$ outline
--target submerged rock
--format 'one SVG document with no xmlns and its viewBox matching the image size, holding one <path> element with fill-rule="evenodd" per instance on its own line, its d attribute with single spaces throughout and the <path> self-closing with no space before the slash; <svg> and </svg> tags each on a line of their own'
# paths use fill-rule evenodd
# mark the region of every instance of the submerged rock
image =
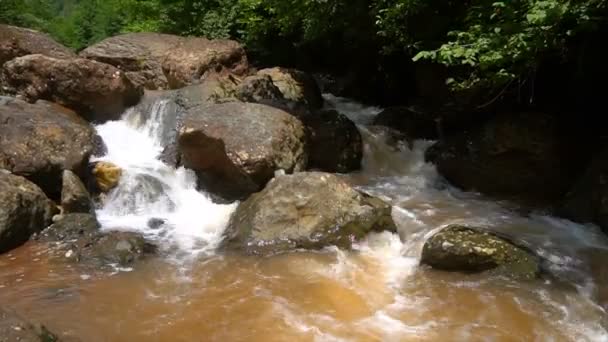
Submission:
<svg viewBox="0 0 608 342">
<path fill-rule="evenodd" d="M 0 307 L 0 342 L 10 342 L 14 341 L 27 342 L 59 342 L 60 340 L 56 335 L 51 332 L 43 325 L 26 321 L 26 320 L 13 311 Z"/>
<path fill-rule="evenodd" d="M 187 112 L 179 133 L 179 152 L 184 166 L 195 171 L 203 188 L 226 199 L 240 199 L 263 188 L 266 183 L 273 177 L 276 170 L 284 170 L 288 173 L 300 171 L 306 167 L 308 155 L 307 150 L 306 133 L 303 125 L 299 120 L 285 112 L 275 108 L 259 104 L 233 102 L 229 103 L 194 107 Z"/>
<path fill-rule="evenodd" d="M 276 67 L 258 71 L 257 75 L 266 75 L 270 77 L 275 86 L 279 89 L 286 100 L 291 101 L 310 110 L 320 109 L 323 105 L 323 99 L 318 85 L 313 77 L 299 70 Z"/>
<path fill-rule="evenodd" d="M 0 170 L 0 253 L 6 252 L 23 244 L 34 234 L 42 230 L 51 224 L 53 215 L 58 211 L 53 202 L 49 200 L 40 188 L 26 179 L 22 177 L 14 175 L 4 170 Z"/>
<path fill-rule="evenodd" d="M 84 175 L 88 161 L 95 148 L 95 132 L 91 126 L 72 111 L 58 105 L 44 101 L 39 101 L 33 104 L 12 98 L 0 97 L 0 167 L 27 178 L 39 186 L 52 198 L 58 198 L 61 191 L 63 170 L 70 170 L 79 175 Z"/>
<path fill-rule="evenodd" d="M 336 245 L 342 248 L 350 248 L 353 242 L 363 237 L 372 231 L 397 230 L 390 214 L 393 207 L 379 199 L 361 194 L 335 175 L 317 172 L 304 172 L 291 175 L 282 175 L 272 180 L 264 190 L 251 196 L 238 207 L 231 220 L 225 234 L 225 246 L 249 254 L 265 255 L 291 251 L 298 248 L 317 249 L 332 245 Z"/>
<path fill-rule="evenodd" d="M 71 213 L 93 213 L 93 204 L 90 195 L 79 177 L 70 170 L 64 170 L 62 180 L 61 206 L 64 214 Z"/>
<path fill-rule="evenodd" d="M 492 270 L 498 274 L 524 278 L 533 278 L 537 276 L 540 270 L 539 259 L 523 248 L 515 245 L 511 242 L 492 233 L 479 229 L 475 229 L 463 226 L 453 225 L 445 228 L 428 239 L 424 245 L 420 262 L 440 270 L 473 273 Z"/>
<path fill-rule="evenodd" d="M 24 56 L 16 58 L 4 64 L 3 73 L 3 79 L 5 84 L 12 92 L 21 96 L 31 102 L 41 99 L 52 101 L 73 109 L 89 121 L 100 122 L 119 119 L 124 109 L 137 103 L 143 94 L 142 89 L 134 86 L 122 71 L 110 65 L 82 58 L 64 59 L 58 59 L 37 54 Z"/>
<path fill-rule="evenodd" d="M 556 120 L 552 116 L 536 113 L 518 113 L 497 116 L 479 127 L 448 137 L 432 147 L 427 152 L 427 160 L 435 163 L 439 172 L 451 183 L 465 190 L 476 190 L 492 196 L 526 200 L 552 200 L 561 197 L 571 184 L 576 165 L 576 154 L 571 151 L 573 143 L 565 142 L 565 136 L 559 129 Z"/>
<path fill-rule="evenodd" d="M 107 193 L 108 192 L 117 186 L 119 182 L 122 175 L 122 169 L 114 164 L 109 162 L 101 161 L 102 162 L 97 162 L 92 165 L 92 174 L 94 178 L 95 186 L 96 189 L 103 193 Z"/>
<path fill-rule="evenodd" d="M 361 135 L 355 124 L 344 115 L 332 110 L 320 111 L 306 116 L 302 119 L 310 133 L 310 140 L 311 144 L 309 162 L 309 167 L 323 171 L 330 172 L 346 173 L 360 169 L 363 155 L 363 144 Z"/>
<path fill-rule="evenodd" d="M 40 54 L 51 57 L 58 58 L 72 58 L 77 56 L 71 50 L 55 41 L 48 35 L 34 30 L 18 27 L 0 24 L 0 68 L 6 62 L 18 57 L 33 54 Z"/>
<path fill-rule="evenodd" d="M 62 216 L 58 221 L 42 232 L 38 238 L 40 241 L 53 243 L 55 253 L 63 260 L 94 266 L 98 265 L 102 266 L 112 264 L 123 266 L 128 266 L 155 252 L 155 247 L 147 242 L 140 234 L 129 232 L 102 232 L 98 221 L 93 214 L 68 214 Z"/>
</svg>

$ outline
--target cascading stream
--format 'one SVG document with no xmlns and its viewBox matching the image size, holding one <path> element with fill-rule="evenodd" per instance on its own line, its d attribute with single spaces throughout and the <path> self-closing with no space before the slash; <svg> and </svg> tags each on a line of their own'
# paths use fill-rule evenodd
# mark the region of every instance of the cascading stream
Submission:
<svg viewBox="0 0 608 342">
<path fill-rule="evenodd" d="M 416 141 L 412 145 L 396 142 L 384 128 L 370 126 L 380 108 L 362 106 L 347 99 L 326 95 L 326 104 L 356 121 L 364 140 L 363 170 L 343 176 L 357 187 L 392 203 L 399 234 L 387 233 L 371 234 L 348 251 L 333 247 L 320 251 L 298 251 L 266 258 L 217 253 L 216 248 L 235 205 L 215 205 L 203 192 L 196 191 L 196 176 L 187 169 L 170 167 L 159 160 L 162 150 L 175 135 L 174 104 L 162 98 L 146 102 L 126 112 L 121 120 L 96 127 L 108 147 L 107 155 L 95 159 L 115 163 L 124 170 L 120 185 L 111 191 L 97 215 L 105 230 L 136 230 L 169 252 L 137 264 L 132 271 L 109 276 L 103 273 L 82 276 L 77 270 L 31 260 L 31 250 L 22 249 L 0 260 L 0 300 L 10 302 L 58 331 L 67 331 L 87 341 L 193 340 L 236 341 L 553 341 L 608 341 L 607 314 L 598 303 L 608 304 L 608 279 L 604 262 L 608 257 L 608 239 L 595 226 L 584 226 L 540 213 L 524 213 L 511 203 L 491 201 L 478 194 L 463 192 L 446 184 L 433 166 L 424 161 L 424 153 L 432 141 Z M 435 271 L 418 265 L 424 241 L 443 226 L 456 223 L 483 226 L 517 239 L 542 257 L 547 274 L 538 280 L 526 281 L 502 278 L 488 274 L 469 275 Z"/>
<path fill-rule="evenodd" d="M 162 247 L 178 247 L 181 252 L 186 251 L 190 254 L 211 253 L 220 241 L 224 229 L 236 205 L 219 205 L 212 202 L 207 195 L 196 190 L 196 177 L 193 172 L 182 168 L 175 169 L 159 160 L 165 141 L 164 134 L 168 128 L 163 125 L 168 108 L 168 99 L 156 99 L 149 108 L 149 112 L 143 114 L 138 107 L 128 110 L 123 116 L 122 120 L 110 122 L 97 126 L 98 133 L 107 145 L 107 154 L 93 160 L 111 162 L 123 169 L 123 175 L 117 188 L 111 191 L 102 208 L 97 213 L 99 220 L 105 230 L 128 230 L 143 233 L 147 238 L 160 242 Z"/>
</svg>

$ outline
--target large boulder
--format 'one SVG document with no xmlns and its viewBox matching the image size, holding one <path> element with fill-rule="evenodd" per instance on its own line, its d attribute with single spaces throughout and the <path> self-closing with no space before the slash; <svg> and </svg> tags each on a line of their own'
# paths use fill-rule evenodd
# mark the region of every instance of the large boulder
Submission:
<svg viewBox="0 0 608 342">
<path fill-rule="evenodd" d="M 410 141 L 418 139 L 429 139 L 433 140 L 439 138 L 438 123 L 438 119 L 429 113 L 421 112 L 409 107 L 389 107 L 378 114 L 374 119 L 373 124 L 375 125 L 384 126 L 395 129 L 404 134 L 406 138 Z"/>
<path fill-rule="evenodd" d="M 306 166 L 308 156 L 307 152 L 306 133 L 303 125 L 299 120 L 285 112 L 275 108 L 259 104 L 233 102 L 228 103 L 194 107 L 188 110 L 184 118 L 178 139 L 181 161 L 184 166 L 195 171 L 203 188 L 228 200 L 239 199 L 258 191 L 272 178 L 277 170 L 283 170 L 288 173 L 303 170 Z"/>
<path fill-rule="evenodd" d="M 286 101 L 281 91 L 273 82 L 271 77 L 267 75 L 252 75 L 243 79 L 241 83 L 235 88 L 235 97 L 244 102 L 258 103 L 276 106 L 279 105 L 284 105 Z"/>
<path fill-rule="evenodd" d="M 12 98 L 0 97 L 0 167 L 9 170 L 15 174 L 28 178 L 39 186 L 52 198 L 59 198 L 62 186 L 62 176 L 63 170 L 71 170 L 78 175 L 84 176 L 89 159 L 95 148 L 95 131 L 89 124 L 72 111 L 50 102 L 42 101 L 32 104 Z"/>
<path fill-rule="evenodd" d="M 60 342 L 59 338 L 51 332 L 43 325 L 36 323 L 29 322 L 12 310 L 0 307 L 0 342 L 10 342 L 14 341 L 25 342 Z"/>
<path fill-rule="evenodd" d="M 162 63 L 167 53 L 177 46 L 178 43 L 184 38 L 173 35 L 153 33 L 130 33 L 104 39 L 104 40 L 89 47 L 80 52 L 80 56 L 86 58 L 91 59 L 112 65 L 122 70 L 133 83 L 151 90 L 164 89 L 168 89 L 168 83 L 162 69 Z"/>
<path fill-rule="evenodd" d="M 64 170 L 62 178 L 62 184 L 61 201 L 62 213 L 66 214 L 69 213 L 93 213 L 93 204 L 90 195 L 85 186 L 78 176 L 69 170 Z"/>
<path fill-rule="evenodd" d="M 279 176 L 271 181 L 264 190 L 253 195 L 239 206 L 234 214 L 226 231 L 225 246 L 245 253 L 265 255 L 290 251 L 298 248 L 317 249 L 332 245 L 336 245 L 342 248 L 350 248 L 353 242 L 363 237 L 371 231 L 396 230 L 391 214 L 392 207 L 381 200 L 358 192 L 338 177 L 329 173 L 311 172 Z"/>
<path fill-rule="evenodd" d="M 561 215 L 578 222 L 587 223 L 594 223 L 600 226 L 604 231 L 608 233 L 608 149 L 605 149 L 596 156 L 588 166 L 585 172 L 575 183 L 566 196 L 559 211 Z"/>
<path fill-rule="evenodd" d="M 363 144 L 361 135 L 355 124 L 344 115 L 332 110 L 326 110 L 313 113 L 302 118 L 302 119 L 309 131 L 311 147 L 310 148 L 309 167 L 328 172 L 346 173 L 360 169 L 363 155 Z"/>
<path fill-rule="evenodd" d="M 446 138 L 427 150 L 427 160 L 435 163 L 440 173 L 451 183 L 466 190 L 475 190 L 489 195 L 520 200 L 553 200 L 562 196 L 571 184 L 577 164 L 572 158 L 577 154 L 572 152 L 573 144 L 561 130 L 554 117 L 538 113 L 515 113 L 500 115 L 491 119 L 482 125 Z"/>
<path fill-rule="evenodd" d="M 168 52 L 162 64 L 163 71 L 167 79 L 170 88 L 180 88 L 194 83 L 198 83 L 210 74 L 216 73 L 223 74 L 230 73 L 238 75 L 244 74 L 248 69 L 248 64 L 246 54 L 244 48 L 237 42 L 230 40 L 210 40 L 203 38 L 190 37 L 184 39 L 175 47 Z"/>
<path fill-rule="evenodd" d="M 14 175 L 4 170 L 0 170 L 0 253 L 8 251 L 19 246 L 27 241 L 31 235 L 40 231 L 47 227 L 52 221 L 53 215 L 58 211 L 55 205 L 47 198 L 42 190 L 34 184 L 22 177 Z"/>
<path fill-rule="evenodd" d="M 281 92 L 284 98 L 291 101 L 297 105 L 302 106 L 310 110 L 320 109 L 323 105 L 323 99 L 319 88 L 315 80 L 312 76 L 297 70 L 278 67 L 259 70 L 256 75 L 266 75 L 270 77 L 275 85 Z"/>
<path fill-rule="evenodd" d="M 39 99 L 49 100 L 73 109 L 89 121 L 101 122 L 118 119 L 122 113 L 124 109 L 137 103 L 143 94 L 142 89 L 133 85 L 123 72 L 113 66 L 106 64 L 82 58 L 66 59 L 58 59 L 38 54 L 19 57 L 5 63 L 2 77 L 10 92 L 17 94 L 32 102 Z"/>
<path fill-rule="evenodd" d="M 58 43 L 46 34 L 34 30 L 12 26 L 0 24 L 0 69 L 5 62 L 15 58 L 31 54 L 40 54 L 56 58 L 72 58 L 76 56 L 70 49 Z"/>
<path fill-rule="evenodd" d="M 101 266 L 112 265 L 129 266 L 155 252 L 155 247 L 149 243 L 139 234 L 131 232 L 122 232 L 116 231 L 106 232 L 100 231 L 100 225 L 93 214 L 68 214 L 62 216 L 59 220 L 41 233 L 38 237 L 38 241 L 51 243 L 52 252 L 62 260 L 80 263 L 86 266 Z"/>
<path fill-rule="evenodd" d="M 510 241 L 484 230 L 470 228 L 465 226 L 453 225 L 445 228 L 434 235 L 425 242 L 422 253 L 421 263 L 440 270 L 470 273 L 476 273 L 490 270 L 497 274 L 530 279 L 536 277 L 541 269 L 538 258 L 525 249 L 515 245 Z"/>
</svg>

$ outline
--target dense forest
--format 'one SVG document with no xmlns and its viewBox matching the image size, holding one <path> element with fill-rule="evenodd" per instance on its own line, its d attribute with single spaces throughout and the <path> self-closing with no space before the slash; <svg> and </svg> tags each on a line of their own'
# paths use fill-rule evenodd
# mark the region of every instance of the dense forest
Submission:
<svg viewBox="0 0 608 342">
<path fill-rule="evenodd" d="M 536 83 L 555 85 L 555 70 L 568 70 L 568 77 L 559 84 L 567 85 L 582 78 L 585 83 L 590 83 L 604 63 L 600 46 L 606 27 L 607 2 L 603 0 L 440 1 L 436 0 L 210 0 L 3 0 L 0 4 L 0 21 L 46 31 L 64 44 L 78 50 L 109 36 L 124 32 L 149 31 L 220 38 L 233 38 L 244 43 L 255 61 L 265 64 L 291 65 L 310 70 L 341 75 L 350 80 L 342 90 L 347 95 L 382 103 L 401 102 L 413 93 L 423 100 L 426 88 L 436 102 L 437 95 L 453 95 L 457 102 L 481 108 L 499 97 L 511 102 L 532 103 L 543 95 Z M 552 99 L 556 97 L 553 89 L 545 89 Z"/>
</svg>

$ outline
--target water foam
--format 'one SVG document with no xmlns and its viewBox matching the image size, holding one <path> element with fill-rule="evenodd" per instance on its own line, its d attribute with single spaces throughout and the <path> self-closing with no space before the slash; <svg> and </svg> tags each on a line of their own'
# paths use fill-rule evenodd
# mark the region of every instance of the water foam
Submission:
<svg viewBox="0 0 608 342">
<path fill-rule="evenodd" d="M 210 253 L 217 247 L 227 223 L 237 204 L 221 205 L 213 203 L 205 193 L 197 191 L 195 174 L 191 170 L 169 166 L 158 159 L 164 145 L 163 136 L 163 117 L 167 112 L 167 101 L 160 99 L 154 102 L 146 116 L 139 115 L 135 109 L 127 110 L 120 121 L 111 121 L 96 127 L 98 133 L 103 139 L 107 147 L 107 155 L 93 158 L 94 161 L 109 161 L 122 168 L 123 172 L 120 184 L 109 193 L 102 208 L 96 212 L 103 229 L 108 230 L 125 230 L 143 233 L 148 238 L 161 242 L 161 247 L 178 247 L 181 251 L 189 254 Z M 152 219 L 165 223 L 158 227 L 149 224 Z"/>
</svg>

